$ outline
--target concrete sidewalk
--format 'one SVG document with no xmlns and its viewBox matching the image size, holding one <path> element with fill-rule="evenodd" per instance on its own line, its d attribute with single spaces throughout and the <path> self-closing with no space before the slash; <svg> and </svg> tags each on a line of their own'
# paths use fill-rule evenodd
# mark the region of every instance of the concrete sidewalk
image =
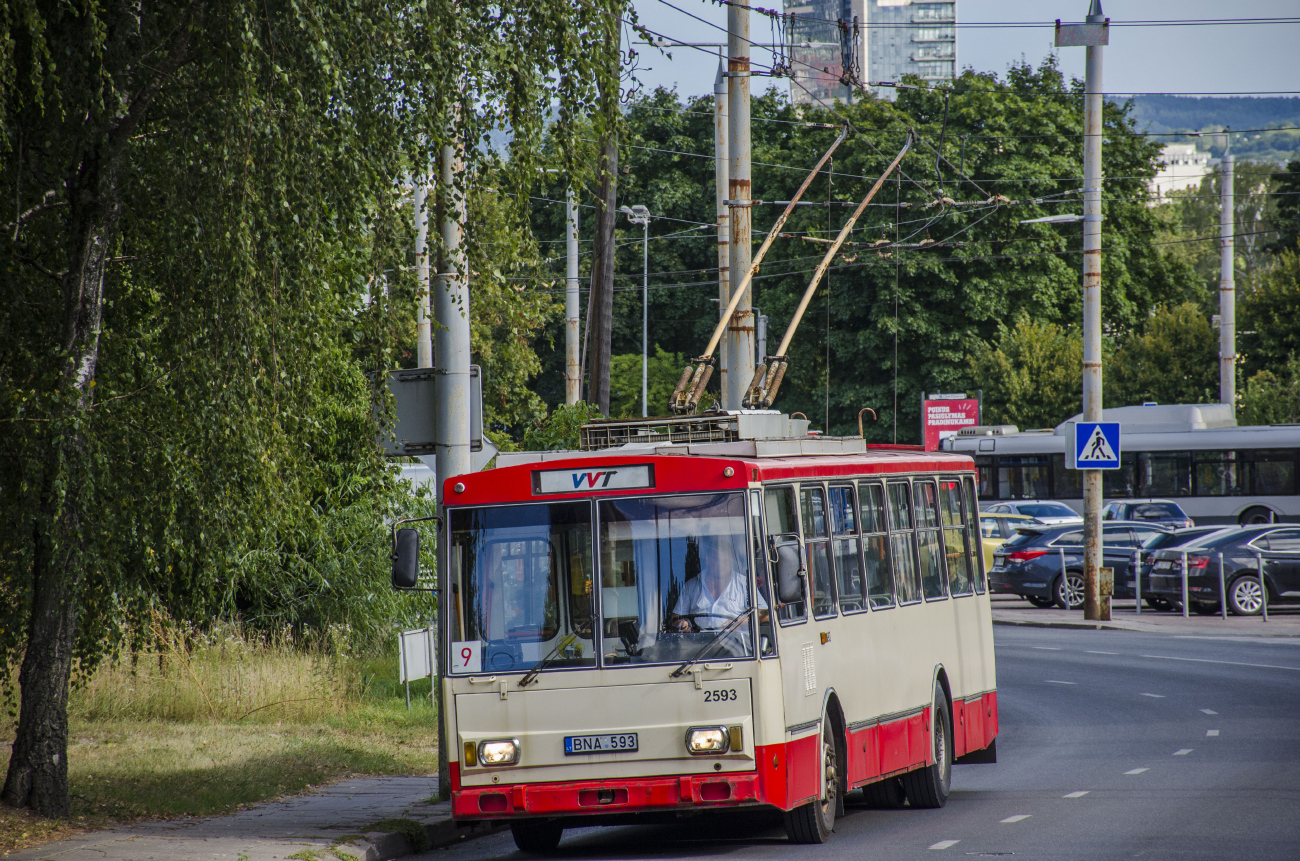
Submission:
<svg viewBox="0 0 1300 861">
<path fill-rule="evenodd" d="M 437 793 L 437 777 L 397 777 L 361 778 L 343 781 L 314 794 L 256 806 L 227 816 L 138 823 L 18 852 L 4 857 L 26 861 L 203 861 L 280 861 L 291 856 L 301 859 L 381 861 L 444 845 L 497 829 L 456 829 L 451 822 L 449 804 L 429 802 Z M 407 828 L 368 832 L 367 827 L 386 819 L 410 820 Z"/>
<path fill-rule="evenodd" d="M 1267 623 L 1259 616 L 1250 617 L 1229 615 L 1226 620 L 1218 616 L 1199 616 L 1193 612 L 1187 619 L 1180 612 L 1156 611 L 1144 607 L 1141 614 L 1134 613 L 1134 600 L 1119 600 L 1112 604 L 1112 619 L 1107 622 L 1084 621 L 1082 610 L 1039 609 L 1020 599 L 994 599 L 992 604 L 994 625 L 1125 630 L 1191 636 L 1274 637 L 1300 637 L 1300 607 L 1294 605 L 1270 609 Z"/>
</svg>

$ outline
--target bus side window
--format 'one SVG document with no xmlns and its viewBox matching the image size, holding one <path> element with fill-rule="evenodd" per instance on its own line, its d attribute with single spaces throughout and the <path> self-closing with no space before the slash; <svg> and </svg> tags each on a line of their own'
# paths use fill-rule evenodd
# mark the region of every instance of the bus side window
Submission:
<svg viewBox="0 0 1300 861">
<path fill-rule="evenodd" d="M 943 522 L 944 547 L 951 595 L 970 595 L 973 590 L 965 512 L 962 503 L 962 490 L 960 481 L 956 479 L 945 479 L 940 481 L 940 499 Z"/>
<path fill-rule="evenodd" d="M 836 612 L 833 578 L 830 565 L 828 533 L 828 515 L 825 490 L 819 485 L 801 487 L 800 498 L 801 512 L 804 532 L 808 577 L 812 590 L 813 614 L 815 618 L 834 616 Z"/>
<path fill-rule="evenodd" d="M 915 537 L 912 526 L 910 485 L 906 482 L 889 482 L 888 487 L 888 512 L 890 535 L 890 545 L 897 595 L 899 604 L 915 603 L 921 600 L 921 587 L 916 560 Z"/>
<path fill-rule="evenodd" d="M 926 600 L 946 598 L 948 590 L 943 564 L 943 553 L 939 504 L 935 482 L 931 479 L 919 479 L 913 482 L 915 505 L 916 531 L 923 593 Z"/>
<path fill-rule="evenodd" d="M 750 510 L 756 585 L 759 598 L 757 605 L 760 609 L 758 614 L 759 642 L 759 657 L 771 657 L 776 655 L 776 639 L 772 614 L 763 607 L 770 608 L 776 606 L 770 586 L 769 560 L 767 551 L 764 545 L 764 532 L 762 518 L 762 495 L 758 490 L 750 491 Z"/>
<path fill-rule="evenodd" d="M 860 525 L 866 587 L 868 601 L 872 609 L 880 609 L 892 607 L 894 603 L 894 587 L 888 547 L 887 526 L 883 495 L 883 486 L 875 482 L 860 482 L 858 488 Z"/>
<path fill-rule="evenodd" d="M 792 486 L 766 487 L 764 494 L 764 509 L 766 525 L 766 542 L 769 561 L 775 558 L 778 546 L 786 544 L 798 544 L 799 536 L 798 511 Z M 782 603 L 779 598 L 776 604 L 778 618 L 783 624 L 802 621 L 806 618 L 806 577 L 801 579 L 805 597 L 800 600 Z"/>
<path fill-rule="evenodd" d="M 857 536 L 857 511 L 853 485 L 834 485 L 829 488 L 832 542 L 832 560 L 834 564 L 840 609 L 843 614 L 865 610 L 862 565 Z"/>
<path fill-rule="evenodd" d="M 970 569 L 973 575 L 975 590 L 978 594 L 985 594 L 985 573 L 983 567 L 983 556 L 982 547 L 975 535 L 975 527 L 979 520 L 979 514 L 976 502 L 974 483 L 970 477 L 966 477 L 962 480 L 964 509 L 967 513 L 966 531 L 970 558 Z"/>
</svg>

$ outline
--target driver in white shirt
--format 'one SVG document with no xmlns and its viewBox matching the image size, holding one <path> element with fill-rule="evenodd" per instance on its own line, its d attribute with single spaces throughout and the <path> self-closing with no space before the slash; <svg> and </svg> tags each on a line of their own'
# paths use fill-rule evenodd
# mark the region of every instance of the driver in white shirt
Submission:
<svg viewBox="0 0 1300 861">
<path fill-rule="evenodd" d="M 734 542 L 730 536 L 705 535 L 700 537 L 701 551 L 701 573 L 685 584 L 673 610 L 670 626 L 680 632 L 692 631 L 692 620 L 697 630 L 720 630 L 750 607 L 747 578 L 741 575 L 743 564 L 737 558 L 732 546 Z M 761 615 L 766 615 L 767 603 L 760 594 L 759 605 Z"/>
</svg>

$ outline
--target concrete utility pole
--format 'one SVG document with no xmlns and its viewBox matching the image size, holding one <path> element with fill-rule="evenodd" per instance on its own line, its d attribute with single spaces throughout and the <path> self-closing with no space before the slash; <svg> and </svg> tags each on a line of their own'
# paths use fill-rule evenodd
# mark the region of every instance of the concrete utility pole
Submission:
<svg viewBox="0 0 1300 861">
<path fill-rule="evenodd" d="M 436 434 L 435 471 L 440 488 L 447 479 L 471 472 L 470 431 L 470 311 L 465 257 L 461 248 L 462 228 L 465 218 L 465 189 L 457 187 L 457 179 L 463 175 L 459 146 L 442 146 L 440 160 L 439 205 L 444 254 L 440 261 L 437 284 L 433 293 L 434 317 L 444 329 L 439 331 L 435 344 L 436 367 L 440 370 L 435 411 Z M 439 504 L 445 503 L 439 492 Z"/>
<path fill-rule="evenodd" d="M 1219 294 L 1220 302 L 1220 358 L 1220 402 L 1232 406 L 1234 417 L 1236 392 L 1235 377 L 1236 352 L 1235 343 L 1234 207 L 1234 160 L 1225 148 L 1220 170 L 1221 198 L 1220 226 L 1221 240 L 1221 256 Z"/>
<path fill-rule="evenodd" d="M 1093 0 L 1083 25 L 1056 25 L 1056 46 L 1086 46 L 1083 167 L 1084 171 L 1083 260 L 1082 265 L 1083 311 L 1082 413 L 1084 422 L 1100 422 L 1103 416 L 1103 395 L 1101 325 L 1102 134 L 1103 130 L 1103 47 L 1108 41 L 1108 21 L 1102 12 L 1100 0 Z M 1083 471 L 1084 529 L 1084 615 L 1087 620 L 1110 620 L 1109 598 L 1103 602 L 1099 594 L 1099 571 L 1103 558 L 1101 513 L 1103 498 L 1102 472 L 1094 468 Z"/>
<path fill-rule="evenodd" d="M 433 354 L 430 315 L 431 310 L 430 283 L 430 271 L 427 247 L 428 221 L 428 186 L 424 176 L 416 176 L 413 183 L 414 189 L 414 216 L 417 233 L 415 248 L 419 297 L 417 325 L 417 367 L 428 368 L 433 367 Z"/>
<path fill-rule="evenodd" d="M 577 404 L 581 397 L 581 357 L 579 301 L 578 210 L 574 190 L 570 185 L 566 197 L 566 248 L 567 252 L 565 310 L 566 352 L 565 401 L 567 405 Z"/>
<path fill-rule="evenodd" d="M 729 164 L 730 154 L 728 146 L 728 92 L 729 86 L 725 62 L 720 58 L 714 86 L 715 173 L 719 302 L 720 313 L 729 306 L 730 294 L 730 233 L 729 208 L 726 203 L 729 198 Z M 724 404 L 729 393 L 729 358 L 728 347 L 725 343 L 720 351 L 720 371 L 721 389 L 724 393 Z M 742 389 L 748 383 L 742 380 L 734 385 Z"/>
<path fill-rule="evenodd" d="M 729 194 L 733 205 L 730 214 L 729 272 L 748 273 L 751 262 L 751 171 L 749 6 L 737 3 L 728 6 L 728 48 Z M 754 373 L 754 333 L 752 303 L 752 286 L 748 285 L 729 323 L 725 356 L 727 375 L 724 379 L 723 404 L 726 409 L 739 409 L 747 386 Z"/>
</svg>

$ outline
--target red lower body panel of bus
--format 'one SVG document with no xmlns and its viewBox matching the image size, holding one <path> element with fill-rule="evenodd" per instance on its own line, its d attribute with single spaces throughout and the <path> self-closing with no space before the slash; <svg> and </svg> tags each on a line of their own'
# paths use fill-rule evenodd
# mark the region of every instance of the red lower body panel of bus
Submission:
<svg viewBox="0 0 1300 861">
<path fill-rule="evenodd" d="M 756 772 L 702 774 L 466 787 L 460 785 L 458 763 L 451 763 L 453 817 L 464 820 L 660 811 L 762 804 L 788 810 L 819 797 L 821 778 L 818 733 L 780 744 L 756 747 Z M 929 741 L 931 709 L 925 708 L 914 713 L 854 729 L 847 733 L 848 786 L 854 788 L 934 763 Z M 954 757 L 988 747 L 998 732 L 996 691 L 953 703 Z"/>
</svg>

